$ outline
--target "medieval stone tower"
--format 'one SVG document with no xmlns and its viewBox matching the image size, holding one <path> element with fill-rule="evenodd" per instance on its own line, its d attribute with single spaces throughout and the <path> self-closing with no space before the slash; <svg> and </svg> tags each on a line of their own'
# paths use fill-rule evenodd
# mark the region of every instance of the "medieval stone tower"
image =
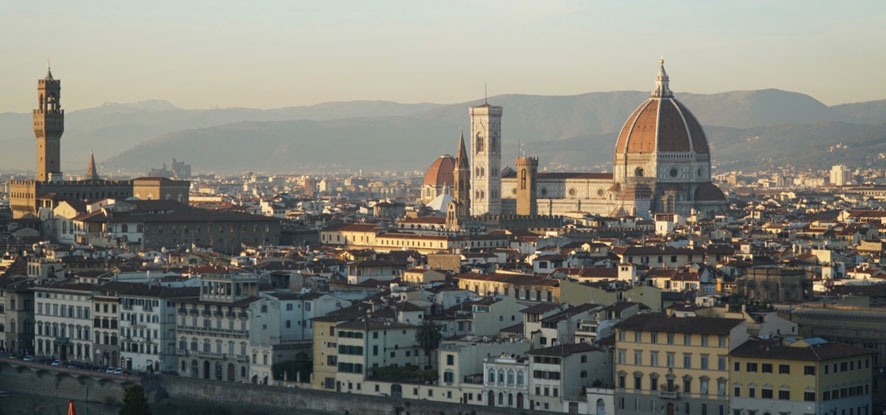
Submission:
<svg viewBox="0 0 886 415">
<path fill-rule="evenodd" d="M 54 79 L 49 68 L 47 68 L 47 73 L 44 79 L 38 80 L 38 108 L 33 111 L 33 128 L 37 143 L 36 180 L 42 182 L 61 179 L 60 140 L 64 130 L 64 112 L 60 104 L 60 80 Z"/>
<path fill-rule="evenodd" d="M 498 106 L 492 106 L 487 103 L 470 108 L 471 128 L 471 180 L 470 189 L 472 193 L 470 206 L 472 216 L 480 216 L 486 214 L 501 215 L 501 124 L 502 108 Z"/>
<path fill-rule="evenodd" d="M 517 157 L 515 160 L 517 175 L 517 190 L 516 213 L 518 215 L 537 216 L 538 207 L 537 200 L 537 181 L 538 157 Z"/>
</svg>

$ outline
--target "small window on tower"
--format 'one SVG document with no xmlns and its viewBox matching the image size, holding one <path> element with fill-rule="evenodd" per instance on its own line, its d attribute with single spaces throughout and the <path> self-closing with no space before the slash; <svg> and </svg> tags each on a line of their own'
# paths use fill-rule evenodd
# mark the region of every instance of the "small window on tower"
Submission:
<svg viewBox="0 0 886 415">
<path fill-rule="evenodd" d="M 677 177 L 678 173 L 678 170 L 676 168 L 672 168 L 669 173 L 671 177 Z"/>
<path fill-rule="evenodd" d="M 635 176 L 638 177 L 643 177 L 644 175 L 644 170 L 641 168 L 637 168 L 635 171 Z"/>
</svg>

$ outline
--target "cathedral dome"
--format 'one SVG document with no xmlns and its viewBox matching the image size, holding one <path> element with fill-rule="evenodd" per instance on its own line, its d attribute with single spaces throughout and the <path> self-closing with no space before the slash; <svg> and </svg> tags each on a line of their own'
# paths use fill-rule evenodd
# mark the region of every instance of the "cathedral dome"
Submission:
<svg viewBox="0 0 886 415">
<path fill-rule="evenodd" d="M 454 174 L 455 160 L 452 156 L 444 155 L 435 160 L 428 169 L 424 177 L 423 186 L 453 186 L 454 182 Z"/>
<path fill-rule="evenodd" d="M 629 117 L 620 132 L 616 145 L 616 153 L 688 152 L 693 152 L 703 154 L 709 154 L 709 148 L 707 140 L 701 125 L 690 111 L 684 105 L 674 98 L 668 86 L 669 80 L 664 68 L 662 60 L 655 87 L 650 98 L 641 104 Z"/>
</svg>

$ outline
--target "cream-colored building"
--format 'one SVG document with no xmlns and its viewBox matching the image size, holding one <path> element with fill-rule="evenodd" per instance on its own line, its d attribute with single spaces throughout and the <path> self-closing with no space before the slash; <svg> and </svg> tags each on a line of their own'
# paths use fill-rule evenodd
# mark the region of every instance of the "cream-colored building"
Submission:
<svg viewBox="0 0 886 415">
<path fill-rule="evenodd" d="M 615 380 L 617 413 L 624 414 L 725 414 L 729 407 L 729 375 L 728 356 L 730 352 L 748 340 L 746 320 L 736 319 L 696 317 L 668 317 L 657 314 L 640 314 L 627 319 L 615 325 Z"/>
<path fill-rule="evenodd" d="M 740 414 L 809 414 L 820 415 L 840 413 L 872 414 L 872 374 L 874 351 L 843 343 L 826 341 L 818 337 L 801 340 L 791 339 L 765 341 L 761 340 L 751 340 L 730 352 L 731 367 L 730 384 L 730 404 L 732 412 Z"/>
<path fill-rule="evenodd" d="M 459 288 L 472 291 L 482 296 L 502 295 L 509 296 L 521 301 L 556 302 L 560 299 L 559 285 L 557 280 L 522 274 L 500 273 L 484 274 L 467 273 L 456 276 Z"/>
</svg>

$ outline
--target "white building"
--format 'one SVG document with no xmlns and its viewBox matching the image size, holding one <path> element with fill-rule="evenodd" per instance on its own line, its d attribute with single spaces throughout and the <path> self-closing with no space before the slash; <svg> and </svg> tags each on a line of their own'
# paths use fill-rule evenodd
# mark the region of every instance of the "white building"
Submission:
<svg viewBox="0 0 886 415">
<path fill-rule="evenodd" d="M 524 409 L 529 407 L 529 379 L 531 375 L 528 358 L 514 355 L 504 354 L 498 356 L 486 358 L 483 368 L 484 378 L 484 394 L 489 406 Z"/>
<path fill-rule="evenodd" d="M 843 165 L 834 165 L 830 172 L 830 183 L 835 186 L 844 186 L 852 184 L 852 175 L 850 170 L 847 166 Z"/>
<path fill-rule="evenodd" d="M 96 292 L 96 286 L 67 280 L 54 283 L 47 283 L 35 286 L 35 322 L 37 330 L 35 338 L 37 355 L 67 361 L 74 361 L 86 363 L 93 363 L 93 340 L 91 334 L 93 324 L 91 296 Z"/>
<path fill-rule="evenodd" d="M 111 283 L 103 287 L 105 291 L 116 292 L 119 299 L 119 326 L 120 330 L 119 341 L 121 364 L 125 369 L 143 372 L 175 372 L 177 360 L 176 355 L 176 301 L 180 299 L 197 298 L 198 288 L 170 288 L 152 284 L 124 283 Z"/>
</svg>

